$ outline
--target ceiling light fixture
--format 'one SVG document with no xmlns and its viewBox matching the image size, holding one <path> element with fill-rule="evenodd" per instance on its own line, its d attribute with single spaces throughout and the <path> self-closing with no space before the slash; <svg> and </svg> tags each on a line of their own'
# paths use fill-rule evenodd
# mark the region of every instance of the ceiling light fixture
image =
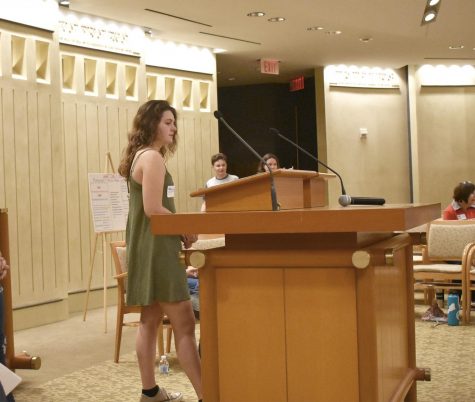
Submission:
<svg viewBox="0 0 475 402">
<path fill-rule="evenodd" d="M 311 26 L 313 27 L 308 27 L 307 30 L 310 31 L 317 31 L 324 30 L 324 27 L 320 26 Z"/>
<path fill-rule="evenodd" d="M 61 6 L 68 6 L 70 5 L 70 1 L 68 0 L 58 0 L 58 4 Z"/>
<path fill-rule="evenodd" d="M 334 31 L 325 31 L 326 34 L 331 35 L 339 35 L 343 32 L 342 31 L 336 30 Z"/>
<path fill-rule="evenodd" d="M 439 9 L 441 4 L 441 0 L 427 0 L 422 19 L 421 24 L 421 26 L 430 23 L 435 22 L 436 19 L 438 15 Z"/>
<path fill-rule="evenodd" d="M 251 12 L 246 15 L 249 17 L 261 17 L 265 16 L 265 13 L 263 12 L 258 11 L 254 12 Z"/>
<path fill-rule="evenodd" d="M 358 39 L 360 40 L 360 41 L 364 43 L 367 43 L 371 41 L 372 40 L 374 39 L 371 37 L 363 37 Z"/>
<path fill-rule="evenodd" d="M 450 48 L 448 49 L 453 50 L 460 50 L 464 48 L 464 45 L 452 45 L 448 47 Z"/>
<path fill-rule="evenodd" d="M 274 18 L 269 18 L 268 21 L 271 22 L 282 22 L 286 20 L 284 17 L 272 17 Z"/>
</svg>

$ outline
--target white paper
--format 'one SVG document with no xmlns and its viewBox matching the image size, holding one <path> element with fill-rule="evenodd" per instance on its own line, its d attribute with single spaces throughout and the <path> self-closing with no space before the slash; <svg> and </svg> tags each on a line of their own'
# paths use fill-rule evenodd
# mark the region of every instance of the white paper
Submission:
<svg viewBox="0 0 475 402">
<path fill-rule="evenodd" d="M 22 379 L 15 373 L 7 368 L 7 367 L 0 363 L 0 382 L 1 382 L 4 389 L 6 395 L 7 395 L 20 383 Z"/>
<path fill-rule="evenodd" d="M 129 204 L 127 184 L 124 178 L 118 174 L 106 173 L 88 173 L 91 208 L 95 233 L 100 233 L 125 230 L 126 226 Z"/>
</svg>

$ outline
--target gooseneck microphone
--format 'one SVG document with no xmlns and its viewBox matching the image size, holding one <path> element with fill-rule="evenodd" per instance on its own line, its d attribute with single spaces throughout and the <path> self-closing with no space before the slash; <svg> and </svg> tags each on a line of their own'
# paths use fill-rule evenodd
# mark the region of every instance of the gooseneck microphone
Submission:
<svg viewBox="0 0 475 402">
<path fill-rule="evenodd" d="M 266 166 L 269 173 L 270 181 L 270 185 L 271 183 L 270 189 L 272 208 L 273 211 L 276 211 L 280 209 L 278 204 L 277 199 L 274 181 L 274 177 L 272 171 L 267 163 L 257 151 L 256 151 L 227 123 L 220 111 L 216 110 L 213 116 L 226 126 L 227 129 L 244 145 Z"/>
<path fill-rule="evenodd" d="M 381 198 L 367 197 L 352 197 L 346 194 L 342 178 L 339 173 L 338 173 L 306 150 L 280 133 L 277 129 L 273 128 L 269 128 L 269 132 L 275 135 L 291 144 L 315 161 L 319 164 L 323 166 L 333 173 L 339 178 L 341 186 L 341 193 L 342 193 L 339 197 L 338 201 L 341 206 L 356 205 L 382 205 L 385 203 L 385 199 Z"/>
<path fill-rule="evenodd" d="M 269 132 L 276 135 L 280 138 L 283 139 L 291 144 L 315 161 L 319 164 L 323 166 L 332 172 L 338 177 L 340 181 L 342 194 L 345 195 L 346 193 L 341 176 L 334 170 L 311 154 L 306 150 L 280 133 L 277 129 L 273 128 L 269 128 Z"/>
</svg>

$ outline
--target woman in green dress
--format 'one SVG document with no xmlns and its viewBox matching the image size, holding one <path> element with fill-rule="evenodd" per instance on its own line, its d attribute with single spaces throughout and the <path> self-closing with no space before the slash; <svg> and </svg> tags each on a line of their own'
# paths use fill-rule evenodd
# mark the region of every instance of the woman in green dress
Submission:
<svg viewBox="0 0 475 402">
<path fill-rule="evenodd" d="M 187 284 L 185 266 L 180 262 L 181 240 L 188 249 L 196 239 L 196 235 L 169 236 L 152 234 L 150 228 L 150 218 L 153 214 L 164 213 L 175 213 L 174 199 L 175 189 L 172 179 L 166 168 L 165 160 L 175 152 L 177 142 L 176 111 L 168 102 L 160 100 L 151 100 L 142 105 L 135 116 L 128 144 L 119 167 L 119 173 L 127 179 L 130 193 L 129 210 L 126 232 L 128 274 L 127 305 L 143 305 L 136 340 L 136 349 L 142 384 L 141 402 L 181 401 L 181 393 L 170 392 L 158 387 L 155 378 L 155 365 L 157 328 L 165 313 L 168 317 L 173 328 L 177 355 L 181 365 L 188 376 L 197 394 L 198 398 L 202 399 L 201 382 L 201 367 L 195 339 L 195 321 Z"/>
</svg>

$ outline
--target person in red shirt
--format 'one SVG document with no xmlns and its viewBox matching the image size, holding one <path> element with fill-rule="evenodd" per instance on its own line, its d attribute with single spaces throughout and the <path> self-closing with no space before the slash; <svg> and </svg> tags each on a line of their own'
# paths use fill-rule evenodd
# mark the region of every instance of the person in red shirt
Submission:
<svg viewBox="0 0 475 402">
<path fill-rule="evenodd" d="M 443 212 L 443 220 L 460 220 L 475 219 L 475 185 L 467 180 L 458 184 L 454 189 L 453 196 L 453 200 Z"/>
</svg>

